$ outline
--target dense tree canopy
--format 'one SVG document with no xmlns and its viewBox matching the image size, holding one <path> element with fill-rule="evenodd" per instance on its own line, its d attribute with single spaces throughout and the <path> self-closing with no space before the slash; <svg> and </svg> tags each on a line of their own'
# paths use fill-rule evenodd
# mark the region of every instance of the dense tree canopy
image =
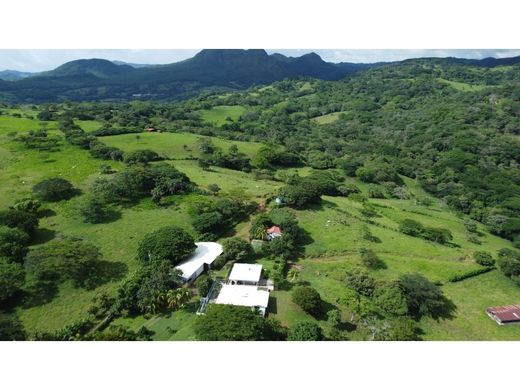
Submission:
<svg viewBox="0 0 520 390">
<path fill-rule="evenodd" d="M 157 230 L 144 236 L 139 245 L 137 257 L 142 263 L 146 263 L 157 260 L 168 260 L 172 265 L 176 265 L 192 254 L 196 248 L 193 237 L 187 232 L 181 228 L 174 226 L 169 226 Z"/>
</svg>

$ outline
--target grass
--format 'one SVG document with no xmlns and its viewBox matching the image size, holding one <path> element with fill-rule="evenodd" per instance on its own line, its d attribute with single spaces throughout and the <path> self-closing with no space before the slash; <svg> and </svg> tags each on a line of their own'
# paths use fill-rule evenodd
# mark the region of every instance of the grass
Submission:
<svg viewBox="0 0 520 390">
<path fill-rule="evenodd" d="M 79 125 L 83 130 L 87 132 L 91 132 L 100 129 L 103 125 L 101 122 L 93 120 L 75 120 L 75 124 Z"/>
<path fill-rule="evenodd" d="M 139 134 L 126 134 L 102 137 L 102 141 L 111 146 L 117 147 L 126 152 L 141 149 L 151 149 L 164 156 L 171 159 L 186 159 L 199 157 L 201 154 L 198 147 L 198 143 L 202 136 L 189 133 L 141 133 Z M 221 139 L 214 137 L 210 137 L 215 145 L 226 150 L 235 143 L 240 151 L 252 158 L 255 154 L 262 144 L 237 141 L 230 141 Z"/>
<path fill-rule="evenodd" d="M 483 90 L 483 89 L 489 87 L 485 85 L 474 85 L 466 83 L 448 80 L 439 77 L 438 81 L 439 81 L 450 86 L 451 86 L 456 89 L 463 92 L 473 92 Z"/>
<path fill-rule="evenodd" d="M 312 118 L 311 120 L 316 123 L 321 125 L 328 124 L 336 122 L 339 118 L 341 114 L 346 113 L 343 111 L 339 111 L 341 112 L 335 112 Z"/>
<path fill-rule="evenodd" d="M 200 112 L 203 120 L 216 126 L 221 126 L 226 123 L 237 121 L 242 114 L 246 111 L 245 107 L 240 105 L 232 106 L 228 106 L 225 105 L 221 106 L 215 106 L 208 110 L 201 110 Z M 230 118 L 230 120 L 227 119 Z"/>
</svg>

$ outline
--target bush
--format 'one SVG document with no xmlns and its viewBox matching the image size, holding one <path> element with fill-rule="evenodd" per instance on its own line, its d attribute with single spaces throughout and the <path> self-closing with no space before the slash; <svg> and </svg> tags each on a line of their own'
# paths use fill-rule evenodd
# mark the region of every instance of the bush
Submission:
<svg viewBox="0 0 520 390">
<path fill-rule="evenodd" d="M 475 252 L 473 256 L 476 263 L 479 264 L 483 266 L 493 266 L 495 263 L 495 261 L 492 257 L 488 252 L 478 251 L 476 252 Z"/>
<path fill-rule="evenodd" d="M 194 286 L 198 289 L 198 293 L 201 297 L 205 297 L 208 294 L 211 287 L 213 283 L 213 280 L 207 275 L 202 275 L 195 281 Z"/>
<path fill-rule="evenodd" d="M 104 199 L 95 196 L 91 196 L 86 199 L 79 207 L 79 211 L 83 217 L 84 222 L 92 223 L 94 224 L 101 223 L 107 220 L 113 214 L 113 210 L 109 206 Z"/>
<path fill-rule="evenodd" d="M 373 269 L 377 269 L 386 268 L 385 264 L 377 255 L 373 250 L 364 248 L 361 248 L 360 251 L 361 260 L 362 264 L 368 268 Z"/>
<path fill-rule="evenodd" d="M 501 270 L 505 275 L 509 277 L 516 276 L 520 276 L 520 253 L 509 249 L 504 248 L 499 251 L 498 264 Z"/>
<path fill-rule="evenodd" d="M 70 182 L 64 179 L 60 178 L 53 178 L 44 180 L 33 186 L 33 190 L 37 197 L 42 200 L 51 202 L 69 199 L 77 193 L 77 191 Z"/>
<path fill-rule="evenodd" d="M 223 249 L 222 257 L 225 257 L 226 261 L 247 262 L 250 260 L 253 254 L 253 249 L 250 243 L 247 241 L 237 237 L 229 238 L 222 241 Z"/>
<path fill-rule="evenodd" d="M 479 275 L 489 272 L 495 269 L 495 267 L 493 266 L 488 266 L 485 268 L 479 269 L 460 274 L 452 276 L 448 280 L 453 283 L 456 282 L 460 281 Z"/>
<path fill-rule="evenodd" d="M 320 295 L 314 288 L 305 286 L 298 286 L 293 289 L 292 295 L 292 301 L 301 307 L 305 311 L 313 315 L 318 315 L 321 311 L 321 299 Z"/>
<path fill-rule="evenodd" d="M 355 268 L 346 274 L 346 286 L 354 290 L 358 293 L 365 296 L 371 296 L 375 288 L 375 281 L 364 269 L 360 268 Z"/>
<path fill-rule="evenodd" d="M 375 305 L 381 308 L 384 312 L 393 316 L 400 316 L 405 315 L 408 311 L 407 302 L 405 297 L 398 284 L 396 283 L 382 283 L 375 288 L 373 295 L 373 300 Z"/>
<path fill-rule="evenodd" d="M 24 257 L 27 252 L 27 247 L 29 243 L 30 239 L 29 235 L 23 231 L 17 228 L 12 228 L 5 226 L 0 226 L 0 257 L 4 257 L 10 260 L 16 262 L 22 262 Z"/>
<path fill-rule="evenodd" d="M 35 231 L 37 227 L 39 222 L 37 217 L 33 213 L 12 209 L 0 211 L 0 225 L 7 226 L 11 228 L 17 228 L 22 230 L 30 236 L 32 236 Z"/>
<path fill-rule="evenodd" d="M 435 318 L 445 313 L 447 306 L 447 301 L 439 287 L 421 275 L 417 274 L 404 274 L 399 278 L 398 283 L 406 298 L 409 313 L 416 316 L 428 315 Z"/>
<path fill-rule="evenodd" d="M 196 248 L 193 237 L 183 229 L 173 226 L 169 226 L 157 230 L 151 233 L 147 234 L 139 244 L 137 258 L 144 264 L 157 260 L 167 260 L 173 265 L 177 265 L 193 253 Z"/>
<path fill-rule="evenodd" d="M 127 164 L 146 164 L 152 161 L 156 161 L 160 159 L 159 155 L 154 151 L 146 149 L 141 150 L 137 150 L 125 153 L 124 156 L 124 162 Z"/>
<path fill-rule="evenodd" d="M 289 329 L 287 341 L 319 341 L 323 340 L 323 333 L 321 328 L 315 322 L 309 321 L 300 321 L 293 327 Z"/>
<path fill-rule="evenodd" d="M 0 341 L 21 341 L 26 340 L 27 336 L 23 325 L 19 319 L 15 315 L 9 314 L 5 314 L 0 311 Z"/>
<path fill-rule="evenodd" d="M 341 195 L 346 196 L 348 196 L 352 194 L 361 193 L 361 191 L 358 187 L 353 184 L 344 184 L 346 185 L 342 185 L 338 186 L 338 191 Z"/>
<path fill-rule="evenodd" d="M 8 263 L 0 259 L 0 303 L 10 298 L 22 289 L 25 281 L 25 273 L 23 268 L 20 264 L 14 263 Z"/>
</svg>

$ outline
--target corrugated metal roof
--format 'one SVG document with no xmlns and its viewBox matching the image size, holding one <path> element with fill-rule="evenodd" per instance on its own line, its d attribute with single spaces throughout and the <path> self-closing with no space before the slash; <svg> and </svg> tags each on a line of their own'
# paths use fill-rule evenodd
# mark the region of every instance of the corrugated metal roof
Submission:
<svg viewBox="0 0 520 390">
<path fill-rule="evenodd" d="M 494 317 L 502 323 L 520 322 L 520 304 L 514 304 L 516 305 L 511 305 L 496 307 L 491 307 L 486 309 L 486 312 Z"/>
</svg>

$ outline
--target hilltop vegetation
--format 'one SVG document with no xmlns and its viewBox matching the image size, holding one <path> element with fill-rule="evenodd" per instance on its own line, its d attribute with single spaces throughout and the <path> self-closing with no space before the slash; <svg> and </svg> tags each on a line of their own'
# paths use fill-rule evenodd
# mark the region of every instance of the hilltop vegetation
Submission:
<svg viewBox="0 0 520 390">
<path fill-rule="evenodd" d="M 415 60 L 371 69 L 337 82 L 308 79 L 286 80 L 240 92 L 204 95 L 182 102 L 74 103 L 0 107 L 0 199 L 4 206 L 0 213 L 0 277 L 2 281 L 0 333 L 14 339 L 220 339 L 213 326 L 229 315 L 244 322 L 240 337 L 227 328 L 225 337 L 251 339 L 261 329 L 261 339 L 316 340 L 445 340 L 519 340 L 518 327 L 499 327 L 485 315 L 484 308 L 520 301 L 520 219 L 518 215 L 520 200 L 520 83 L 518 65 L 490 68 L 432 60 Z M 276 285 L 265 322 L 239 309 L 213 309 L 210 324 L 196 320 L 197 297 L 209 288 L 207 279 L 188 292 L 170 268 L 191 253 L 193 240 L 222 240 L 225 250 L 208 279 L 226 275 L 234 261 L 259 262 Z M 263 238 L 267 226 L 280 225 L 285 235 L 253 250 L 248 241 Z"/>
</svg>

